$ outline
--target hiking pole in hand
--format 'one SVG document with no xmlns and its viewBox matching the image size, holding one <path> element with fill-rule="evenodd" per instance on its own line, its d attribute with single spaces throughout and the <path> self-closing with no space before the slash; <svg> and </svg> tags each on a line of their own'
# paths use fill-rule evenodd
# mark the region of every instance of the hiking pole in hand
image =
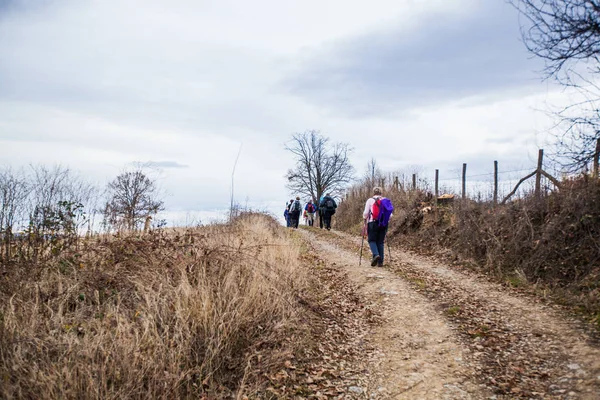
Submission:
<svg viewBox="0 0 600 400">
<path fill-rule="evenodd" d="M 387 242 L 388 252 L 388 257 L 390 262 L 392 262 L 391 252 L 390 248 L 389 241 Z"/>
<path fill-rule="evenodd" d="M 361 266 L 363 249 L 364 245 L 364 241 L 366 232 L 367 220 L 365 220 L 365 224 L 361 233 L 362 238 L 361 241 L 361 245 L 359 262 L 359 266 Z"/>
</svg>

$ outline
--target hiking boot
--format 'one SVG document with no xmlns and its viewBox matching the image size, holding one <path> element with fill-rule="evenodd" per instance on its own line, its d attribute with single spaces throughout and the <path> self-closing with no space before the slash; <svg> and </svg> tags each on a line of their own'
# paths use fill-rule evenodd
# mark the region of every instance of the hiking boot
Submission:
<svg viewBox="0 0 600 400">
<path fill-rule="evenodd" d="M 374 256 L 371 262 L 371 266 L 374 267 L 378 264 L 381 258 L 379 255 L 375 255 L 377 256 Z"/>
</svg>

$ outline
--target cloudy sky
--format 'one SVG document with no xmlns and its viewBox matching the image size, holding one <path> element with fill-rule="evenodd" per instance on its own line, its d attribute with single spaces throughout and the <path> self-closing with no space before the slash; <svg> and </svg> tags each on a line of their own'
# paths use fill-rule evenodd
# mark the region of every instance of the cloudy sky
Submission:
<svg viewBox="0 0 600 400">
<path fill-rule="evenodd" d="M 133 161 L 150 162 L 161 168 L 161 184 L 167 194 L 166 205 L 173 214 L 204 218 L 229 205 L 231 170 L 240 146 L 241 154 L 235 178 L 235 195 L 237 202 L 278 212 L 288 195 L 283 174 L 294 164 L 283 148 L 292 133 L 316 128 L 334 141 L 349 142 L 354 149 L 352 160 L 359 174 L 373 156 L 384 170 L 397 170 L 419 165 L 425 175 L 440 167 L 442 176 L 452 177 L 465 161 L 471 174 L 490 173 L 494 160 L 499 160 L 502 170 L 534 166 L 538 147 L 544 145 L 549 121 L 543 112 L 549 103 L 561 102 L 565 94 L 540 78 L 541 62 L 531 58 L 520 41 L 518 13 L 503 0 L 341 0 L 289 2 L 272 0 L 239 1 L 221 0 L 0 0 L 0 164 L 18 166 L 31 163 L 64 164 L 102 186 Z"/>
</svg>

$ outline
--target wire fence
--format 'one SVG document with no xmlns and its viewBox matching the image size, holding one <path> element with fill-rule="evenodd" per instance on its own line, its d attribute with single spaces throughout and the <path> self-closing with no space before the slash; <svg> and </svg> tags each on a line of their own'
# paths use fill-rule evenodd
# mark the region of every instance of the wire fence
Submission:
<svg viewBox="0 0 600 400">
<path fill-rule="evenodd" d="M 490 163 L 490 172 L 482 173 L 468 174 L 468 164 L 464 163 L 460 169 L 437 169 L 431 172 L 399 173 L 374 178 L 372 183 L 385 188 L 405 191 L 418 190 L 430 192 L 438 197 L 447 194 L 484 202 L 488 201 L 499 203 L 516 198 L 521 198 L 533 194 L 542 195 L 561 187 L 560 180 L 556 178 L 558 171 L 547 172 L 544 168 L 543 161 L 543 149 L 539 149 L 537 165 L 514 168 L 501 169 L 498 162 Z M 350 193 L 347 195 L 362 195 L 362 193 Z M 594 174 L 598 173 L 596 166 Z"/>
<path fill-rule="evenodd" d="M 466 186 L 466 197 L 474 200 L 483 201 L 492 201 L 494 197 L 494 190 L 495 186 L 494 173 L 488 173 L 486 174 L 479 174 L 467 175 L 465 180 Z M 435 192 L 435 172 L 428 173 L 424 172 L 416 174 L 416 184 L 412 186 L 412 178 L 403 180 L 398 177 L 398 185 L 393 184 L 394 180 L 397 176 L 390 175 L 382 182 L 377 183 L 386 187 L 392 186 L 400 190 L 409 190 L 414 189 L 426 191 Z M 530 168 L 517 169 L 498 172 L 497 195 L 499 199 L 505 198 L 514 188 L 526 173 L 534 172 L 536 167 Z M 463 178 L 452 171 L 439 170 L 438 189 L 438 195 L 451 194 L 458 196 L 462 195 Z M 528 181 L 520 185 L 513 197 L 521 197 L 530 194 L 535 191 L 535 181 Z M 554 189 L 552 184 L 547 178 L 542 177 L 542 183 L 543 190 L 548 191 Z M 386 182 L 392 182 L 391 185 Z"/>
<path fill-rule="evenodd" d="M 495 183 L 495 172 L 468 175 L 465 176 L 466 190 L 466 197 L 472 199 L 482 201 L 492 201 L 494 197 Z M 536 170 L 536 166 L 525 168 L 504 170 L 499 170 L 497 174 L 497 197 L 502 200 L 512 191 L 520 180 L 526 175 Z M 446 194 L 462 195 L 463 178 L 459 175 L 453 173 L 454 177 L 444 178 L 442 174 L 445 171 L 440 171 L 439 187 L 438 189 L 439 195 Z M 527 181 L 519 187 L 514 196 L 521 197 L 530 194 L 535 191 L 535 181 Z M 547 191 L 552 190 L 552 183 L 546 178 L 542 176 L 542 187 Z M 430 178 L 431 183 L 428 182 L 428 189 L 434 189 L 435 183 L 435 178 Z"/>
</svg>

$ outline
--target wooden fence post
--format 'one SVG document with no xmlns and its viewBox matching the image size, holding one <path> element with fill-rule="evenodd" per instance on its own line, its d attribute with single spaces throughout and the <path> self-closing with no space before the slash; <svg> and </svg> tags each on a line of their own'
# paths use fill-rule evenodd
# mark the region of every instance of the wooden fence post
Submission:
<svg viewBox="0 0 600 400">
<path fill-rule="evenodd" d="M 493 204 L 497 206 L 498 200 L 498 160 L 494 161 L 494 185 L 493 200 Z"/>
<path fill-rule="evenodd" d="M 543 149 L 539 149 L 538 157 L 538 161 L 536 173 L 535 193 L 536 197 L 540 198 L 541 192 L 541 181 L 543 162 Z"/>
<path fill-rule="evenodd" d="M 394 176 L 394 185 L 397 192 L 399 189 L 399 179 L 397 175 L 395 178 Z"/>
<path fill-rule="evenodd" d="M 599 178 L 599 171 L 600 151 L 600 138 L 598 138 L 596 144 L 596 148 L 594 157 L 593 162 L 593 173 L 595 178 Z"/>
<path fill-rule="evenodd" d="M 463 163 L 462 176 L 462 198 L 465 199 L 466 197 L 466 176 L 467 164 L 465 163 Z"/>
<path fill-rule="evenodd" d="M 412 189 L 415 190 L 416 190 L 416 174 L 413 174 L 412 177 Z"/>
</svg>

